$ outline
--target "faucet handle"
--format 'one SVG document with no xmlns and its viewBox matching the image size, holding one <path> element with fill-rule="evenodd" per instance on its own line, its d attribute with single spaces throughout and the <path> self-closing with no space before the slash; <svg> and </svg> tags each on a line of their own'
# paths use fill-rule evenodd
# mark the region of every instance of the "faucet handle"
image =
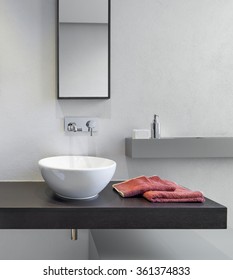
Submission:
<svg viewBox="0 0 233 280">
<path fill-rule="evenodd" d="M 78 128 L 75 122 L 71 122 L 73 123 L 68 123 L 67 128 L 68 131 L 73 132 L 82 131 L 82 128 Z"/>
<path fill-rule="evenodd" d="M 76 131 L 76 123 L 69 123 L 67 126 L 67 130 L 70 131 Z"/>
<path fill-rule="evenodd" d="M 86 125 L 88 129 L 89 133 L 90 131 L 90 136 L 94 135 L 93 134 L 93 130 L 96 126 L 96 121 L 92 120 L 88 120 L 90 121 L 87 121 Z"/>
</svg>

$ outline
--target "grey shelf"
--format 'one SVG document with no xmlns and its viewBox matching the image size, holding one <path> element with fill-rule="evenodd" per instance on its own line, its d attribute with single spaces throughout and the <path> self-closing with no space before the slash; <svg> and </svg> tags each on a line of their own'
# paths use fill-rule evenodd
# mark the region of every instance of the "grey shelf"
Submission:
<svg viewBox="0 0 233 280">
<path fill-rule="evenodd" d="M 125 152 L 128 157 L 135 158 L 233 158 L 233 137 L 178 137 L 176 138 L 147 139 L 139 139 L 125 138 Z"/>
</svg>

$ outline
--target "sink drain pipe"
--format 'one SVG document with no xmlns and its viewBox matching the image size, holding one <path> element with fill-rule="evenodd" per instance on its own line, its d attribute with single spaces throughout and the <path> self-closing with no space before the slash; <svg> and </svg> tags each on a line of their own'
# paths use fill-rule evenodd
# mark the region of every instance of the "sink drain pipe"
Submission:
<svg viewBox="0 0 233 280">
<path fill-rule="evenodd" d="M 78 238 L 78 230 L 76 229 L 71 229 L 71 240 L 77 240 Z"/>
</svg>

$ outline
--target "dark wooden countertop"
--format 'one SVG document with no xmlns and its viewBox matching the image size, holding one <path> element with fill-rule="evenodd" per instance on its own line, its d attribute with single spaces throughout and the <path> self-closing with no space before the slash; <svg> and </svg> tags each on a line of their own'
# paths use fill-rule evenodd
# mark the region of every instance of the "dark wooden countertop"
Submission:
<svg viewBox="0 0 233 280">
<path fill-rule="evenodd" d="M 113 181 L 102 191 L 96 199 L 83 201 L 71 200 L 67 200 L 60 198 L 53 193 L 44 182 L 0 182 L 0 229 L 68 229 L 72 228 L 83 229 L 222 229 L 226 228 L 227 220 L 227 208 L 209 199 L 202 203 L 152 203 L 143 198 L 121 198 L 112 188 Z"/>
</svg>

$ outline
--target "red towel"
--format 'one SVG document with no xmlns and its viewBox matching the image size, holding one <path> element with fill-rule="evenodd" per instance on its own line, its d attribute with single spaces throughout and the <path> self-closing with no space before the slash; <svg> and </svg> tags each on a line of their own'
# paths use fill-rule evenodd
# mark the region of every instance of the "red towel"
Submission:
<svg viewBox="0 0 233 280">
<path fill-rule="evenodd" d="M 114 184 L 113 187 L 122 197 L 130 197 L 142 194 L 146 192 L 151 190 L 162 191 L 174 191 L 176 186 L 172 186 L 169 182 L 166 182 L 157 176 L 148 177 L 144 176 L 140 176 L 120 183 Z"/>
<path fill-rule="evenodd" d="M 177 187 L 178 185 L 177 184 L 173 182 L 168 180 L 162 179 L 158 176 L 153 176 L 149 177 L 149 178 L 151 182 L 152 181 L 155 185 L 157 188 L 156 190 L 163 191 L 174 191 Z"/>
<path fill-rule="evenodd" d="M 192 191 L 179 186 L 178 186 L 176 190 L 174 192 L 154 191 L 148 191 L 143 194 L 143 197 L 152 202 L 203 202 L 206 200 L 205 199 L 202 193 L 198 191 Z"/>
</svg>

